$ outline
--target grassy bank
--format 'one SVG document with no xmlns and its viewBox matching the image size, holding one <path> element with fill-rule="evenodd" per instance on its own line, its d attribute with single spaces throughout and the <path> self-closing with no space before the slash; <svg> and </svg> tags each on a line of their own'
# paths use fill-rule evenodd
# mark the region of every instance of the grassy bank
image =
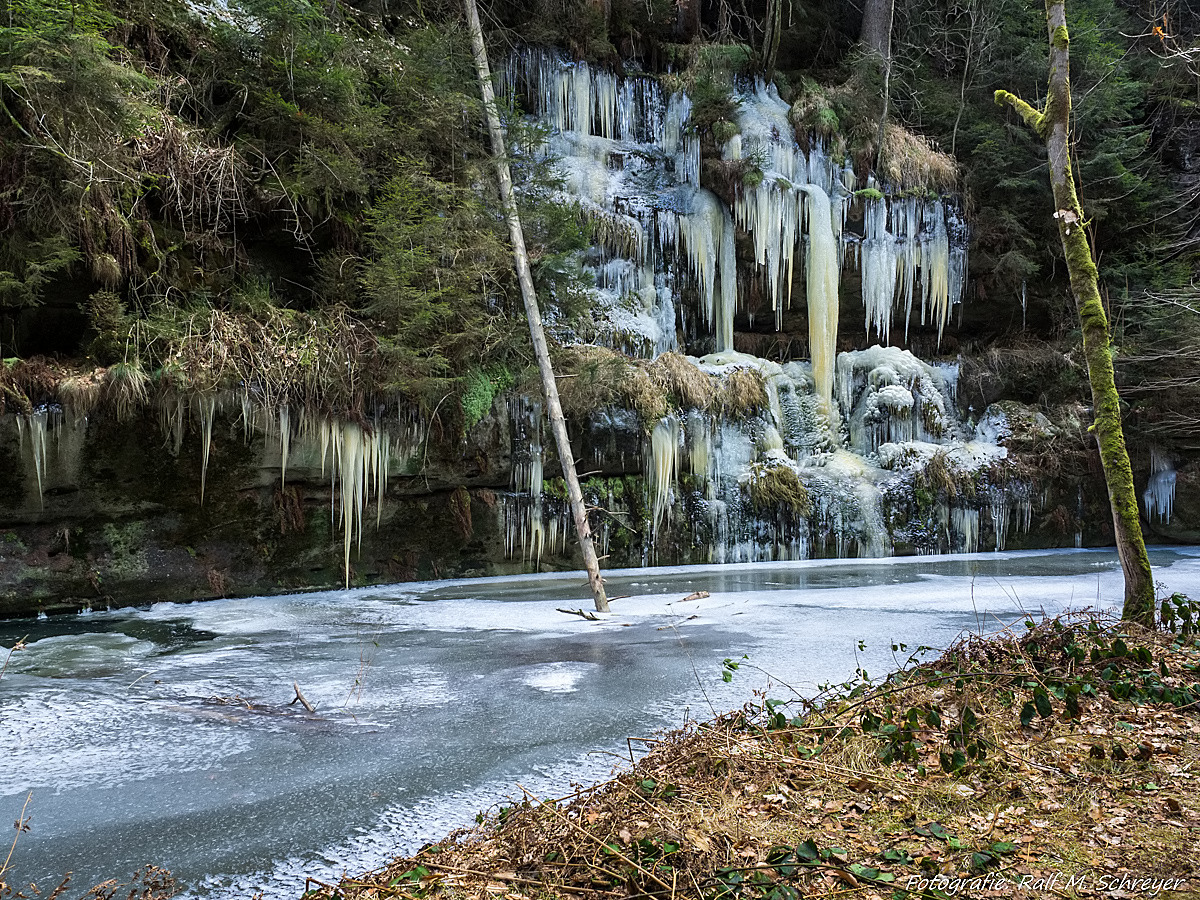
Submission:
<svg viewBox="0 0 1200 900">
<path fill-rule="evenodd" d="M 560 799 L 532 796 L 379 871 L 328 884 L 310 880 L 308 898 L 353 900 L 382 897 L 686 897 L 797 900 L 801 897 L 1200 897 L 1200 655 L 1195 604 L 1178 595 L 1163 604 L 1162 626 L 1153 632 L 1092 615 L 1025 623 L 996 638 L 965 637 L 935 661 L 912 665 L 878 684 L 850 681 L 815 699 L 762 697 L 739 711 L 662 737 L 628 772 Z"/>
</svg>

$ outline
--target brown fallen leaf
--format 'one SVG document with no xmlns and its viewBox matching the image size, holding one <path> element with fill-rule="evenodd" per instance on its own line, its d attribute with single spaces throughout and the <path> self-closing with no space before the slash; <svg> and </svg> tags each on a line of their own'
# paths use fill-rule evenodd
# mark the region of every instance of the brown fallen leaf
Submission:
<svg viewBox="0 0 1200 900">
<path fill-rule="evenodd" d="M 852 888 L 857 888 L 860 884 L 853 874 L 847 871 L 838 869 L 840 870 L 834 870 L 834 875 Z"/>
</svg>

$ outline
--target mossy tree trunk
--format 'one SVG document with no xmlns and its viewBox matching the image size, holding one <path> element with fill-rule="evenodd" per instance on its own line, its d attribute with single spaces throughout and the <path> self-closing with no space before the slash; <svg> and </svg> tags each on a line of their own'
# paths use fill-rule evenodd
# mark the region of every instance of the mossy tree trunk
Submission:
<svg viewBox="0 0 1200 900">
<path fill-rule="evenodd" d="M 589 524 L 551 363 L 514 194 L 503 133 L 495 100 L 486 49 L 475 0 L 464 0 L 467 20 L 500 189 L 501 197 L 513 247 L 514 260 L 545 396 L 547 411 L 568 491 L 568 497 L 596 609 L 600 612 L 609 612 L 609 607 L 590 531 Z"/>
<path fill-rule="evenodd" d="M 1125 578 L 1123 618 L 1152 627 L 1155 620 L 1154 582 L 1141 529 L 1131 466 L 1122 429 L 1119 397 L 1115 383 L 1108 324 L 1098 287 L 1098 274 L 1084 226 L 1083 214 L 1076 191 L 1070 154 L 1069 131 L 1071 104 L 1069 76 L 1069 35 L 1066 22 L 1065 0 L 1046 0 L 1049 41 L 1049 83 L 1046 104 L 1041 112 L 1008 91 L 997 91 L 994 98 L 999 105 L 1011 107 L 1045 141 L 1059 232 L 1067 265 L 1071 288 L 1082 328 L 1085 355 L 1094 406 L 1093 432 L 1097 440 L 1113 515 L 1115 539 Z"/>
</svg>

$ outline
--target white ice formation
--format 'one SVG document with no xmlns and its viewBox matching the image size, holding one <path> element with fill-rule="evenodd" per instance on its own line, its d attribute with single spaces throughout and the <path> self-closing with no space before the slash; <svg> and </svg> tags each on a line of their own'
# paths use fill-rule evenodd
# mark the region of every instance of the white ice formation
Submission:
<svg viewBox="0 0 1200 900">
<path fill-rule="evenodd" d="M 737 92 L 737 132 L 720 149 L 725 170 L 743 172 L 729 205 L 704 185 L 699 138 L 689 126 L 692 99 L 649 75 L 610 73 L 541 49 L 514 52 L 501 74 L 501 89 L 519 100 L 547 135 L 530 153 L 555 162 L 562 176 L 562 201 L 577 204 L 592 224 L 596 242 L 582 260 L 594 275 L 593 333 L 574 336 L 646 359 L 685 345 L 714 351 L 691 362 L 719 388 L 736 368 L 752 368 L 765 384 L 768 406 L 747 416 L 710 409 L 681 410 L 657 422 L 639 423 L 629 410 L 596 410 L 588 437 L 597 471 L 644 474 L 644 490 L 634 497 L 607 478 L 585 486 L 590 502 L 610 513 L 598 529 L 603 553 L 618 534 L 640 540 L 642 562 L 653 563 L 671 541 L 673 558 L 718 561 L 889 554 L 896 539 L 924 551 L 979 549 L 985 532 L 1002 548 L 1011 524 L 1028 527 L 1028 489 L 1018 484 L 993 485 L 987 473 L 1007 451 L 958 421 L 954 406 L 955 365 L 930 366 L 903 350 L 879 347 L 838 355 L 839 281 L 844 268 L 860 271 L 867 333 L 887 342 L 895 316 L 943 327 L 962 294 L 966 268 L 966 225 L 944 198 L 902 192 L 869 180 L 861 198 L 862 234 L 846 227 L 855 198 L 855 174 L 815 140 L 806 152 L 796 142 L 787 106 L 771 83 L 745 82 Z M 570 525 L 564 503 L 543 494 L 539 411 L 524 403 L 513 410 L 515 489 L 499 506 L 509 554 L 534 561 L 546 546 L 565 547 Z M 734 351 L 734 317 L 755 313 L 746 296 L 764 297 L 777 328 L 801 291 L 807 305 L 810 361 L 779 364 Z M 777 477 L 781 468 L 790 468 L 808 491 L 809 515 L 754 509 L 749 499 L 753 480 Z M 948 481 L 916 503 L 909 498 L 916 473 L 933 465 Z M 736 241 L 742 239 L 754 262 L 738 273 Z M 522 472 L 537 471 L 536 486 Z"/>
<path fill-rule="evenodd" d="M 740 310 L 753 314 L 740 299 L 750 278 L 762 284 L 778 329 L 793 298 L 793 284 L 805 268 L 812 354 L 827 361 L 817 366 L 819 390 L 833 367 L 839 274 L 844 264 L 861 270 L 867 329 L 887 341 L 896 310 L 907 327 L 915 306 L 921 319 L 942 329 L 962 295 L 966 269 L 966 230 L 959 214 L 940 198 L 879 191 L 872 178 L 864 195 L 864 228 L 861 237 L 844 227 L 855 194 L 851 167 L 833 160 L 818 141 L 805 153 L 795 141 L 788 108 L 773 84 L 745 83 L 737 93 L 737 131 L 721 149 L 726 162 L 741 162 L 756 174 L 736 187 L 732 208 L 702 185 L 700 138 L 688 127 L 692 101 L 685 93 L 667 91 L 660 80 L 644 74 L 617 74 L 566 60 L 554 51 L 527 49 L 512 54 L 501 74 L 501 90 L 520 99 L 548 135 L 531 153 L 554 160 L 562 177 L 562 199 L 578 205 L 594 226 L 596 243 L 584 262 L 594 275 L 594 341 L 635 356 L 650 357 L 678 347 L 677 324 L 688 334 L 706 334 L 717 352 L 733 349 L 733 320 Z M 734 239 L 740 230 L 752 243 L 755 267 L 738 276 Z"/>
<path fill-rule="evenodd" d="M 1148 520 L 1157 518 L 1159 522 L 1170 524 L 1175 496 L 1177 475 L 1170 457 L 1155 447 L 1151 449 L 1151 475 L 1142 497 L 1146 516 Z"/>
<path fill-rule="evenodd" d="M 373 501 L 378 524 L 389 474 L 407 473 L 415 462 L 424 437 L 424 422 L 407 407 L 381 412 L 369 425 L 332 419 L 305 409 L 291 410 L 287 405 L 270 408 L 258 404 L 248 392 L 229 391 L 186 398 L 168 395 L 159 400 L 159 418 L 165 437 L 163 453 L 179 454 L 189 420 L 195 424 L 200 441 L 201 478 L 198 501 L 204 502 L 215 425 L 220 421 L 232 422 L 230 437 L 250 443 L 254 437 L 263 437 L 260 467 L 279 474 L 282 489 L 289 475 L 301 470 L 308 481 L 329 478 L 331 485 L 331 519 L 333 530 L 342 532 L 344 574 L 347 586 L 350 580 L 351 548 L 360 543 L 367 510 Z M 44 506 L 44 493 L 51 488 L 77 489 L 80 478 L 80 459 L 89 424 L 87 416 L 72 416 L 57 404 L 40 406 L 31 413 L 17 416 L 21 451 L 39 504 Z"/>
</svg>

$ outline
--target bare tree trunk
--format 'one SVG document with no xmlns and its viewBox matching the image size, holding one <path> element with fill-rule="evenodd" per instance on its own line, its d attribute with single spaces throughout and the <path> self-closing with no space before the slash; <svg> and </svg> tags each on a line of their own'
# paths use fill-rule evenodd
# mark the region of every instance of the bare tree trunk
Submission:
<svg viewBox="0 0 1200 900">
<path fill-rule="evenodd" d="M 866 48 L 874 51 L 885 60 L 890 60 L 891 52 L 891 35 L 894 11 L 894 0 L 866 0 L 859 40 Z"/>
<path fill-rule="evenodd" d="M 1046 143 L 1058 227 L 1082 331 L 1094 409 L 1093 431 L 1097 440 L 1112 509 L 1115 539 L 1125 578 L 1123 618 L 1151 627 L 1156 619 L 1153 578 L 1141 529 L 1131 466 L 1123 435 L 1119 399 L 1114 378 L 1108 323 L 1098 288 L 1098 274 L 1087 237 L 1073 176 L 1069 142 L 1071 102 L 1069 79 L 1069 36 L 1066 23 L 1065 0 L 1046 0 L 1049 41 L 1049 86 L 1045 108 L 1040 112 L 1008 91 L 996 91 L 995 102 L 1013 108 Z"/>
<path fill-rule="evenodd" d="M 510 233 L 515 264 L 543 386 L 548 414 L 567 486 L 570 505 L 597 612 L 608 612 L 609 608 L 591 536 L 589 524 L 549 355 L 513 190 L 503 134 L 494 95 L 484 39 L 475 0 L 463 0 L 465 8 L 504 210 Z"/>
</svg>

